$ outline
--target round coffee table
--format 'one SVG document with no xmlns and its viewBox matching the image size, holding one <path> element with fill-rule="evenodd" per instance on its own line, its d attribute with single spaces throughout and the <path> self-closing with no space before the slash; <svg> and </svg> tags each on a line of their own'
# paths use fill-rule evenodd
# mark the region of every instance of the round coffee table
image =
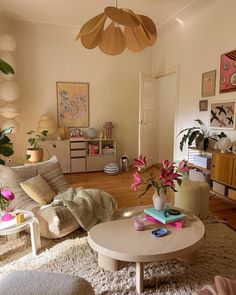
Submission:
<svg viewBox="0 0 236 295">
<path fill-rule="evenodd" d="M 18 210 L 16 211 L 10 212 L 14 217 L 12 220 L 8 221 L 3 221 L 2 222 L 1 217 L 3 213 L 0 214 L 0 235 L 14 236 L 20 232 L 28 228 L 29 227 L 30 228 L 30 232 L 33 256 L 36 256 L 37 252 L 41 247 L 40 233 L 39 230 L 38 222 L 33 213 L 29 211 L 23 210 Z M 24 215 L 24 222 L 20 223 L 16 223 L 16 218 L 15 216 L 17 212 L 19 213 L 23 213 Z"/>
<path fill-rule="evenodd" d="M 89 231 L 88 242 L 92 249 L 98 252 L 98 265 L 110 271 L 114 271 L 118 270 L 118 260 L 136 263 L 136 288 L 139 295 L 143 290 L 143 263 L 148 262 L 165 260 L 179 258 L 190 258 L 192 253 L 198 249 L 204 238 L 205 228 L 202 222 L 196 216 L 187 216 L 187 217 L 184 227 L 179 229 L 171 226 L 152 224 L 147 224 L 144 231 L 135 231 L 133 225 L 133 219 L 125 219 L 102 223 L 95 226 Z M 155 228 L 159 228 L 161 227 L 169 228 L 169 234 L 159 238 L 151 236 L 151 231 Z"/>
</svg>

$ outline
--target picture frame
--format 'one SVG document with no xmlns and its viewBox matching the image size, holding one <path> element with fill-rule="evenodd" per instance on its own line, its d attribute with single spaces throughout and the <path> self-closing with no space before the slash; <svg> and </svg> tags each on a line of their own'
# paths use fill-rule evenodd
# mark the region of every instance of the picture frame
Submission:
<svg viewBox="0 0 236 295">
<path fill-rule="evenodd" d="M 208 109 L 208 100 L 200 100 L 199 103 L 199 111 L 207 111 Z"/>
<path fill-rule="evenodd" d="M 234 50 L 229 52 L 228 52 L 221 55 L 220 64 L 220 84 L 219 82 L 220 88 L 220 93 L 235 91 L 236 91 L 236 50 Z"/>
<path fill-rule="evenodd" d="M 202 74 L 202 80 L 201 97 L 203 97 L 214 96 L 215 94 L 216 76 L 216 70 L 211 70 L 213 71 L 209 71 Z"/>
<path fill-rule="evenodd" d="M 89 83 L 81 82 L 56 82 L 57 100 L 57 109 L 58 127 L 89 127 Z"/>
<path fill-rule="evenodd" d="M 209 126 L 213 129 L 222 129 L 231 130 L 235 129 L 235 109 L 236 101 L 234 100 L 229 100 L 225 101 L 212 101 L 210 107 L 210 121 Z"/>
</svg>

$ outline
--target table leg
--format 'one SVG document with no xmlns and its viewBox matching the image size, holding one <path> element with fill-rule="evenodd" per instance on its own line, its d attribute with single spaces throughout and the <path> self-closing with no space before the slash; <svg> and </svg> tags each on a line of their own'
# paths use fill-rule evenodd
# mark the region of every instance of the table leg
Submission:
<svg viewBox="0 0 236 295">
<path fill-rule="evenodd" d="M 137 262 L 136 265 L 136 289 L 138 294 L 141 294 L 143 291 L 144 285 L 143 281 L 144 269 L 144 264 L 142 263 Z"/>
<path fill-rule="evenodd" d="M 36 218 L 34 222 L 29 224 L 30 228 L 31 241 L 33 257 L 37 255 L 37 251 L 41 248 L 41 243 L 39 227 L 37 219 Z"/>
<path fill-rule="evenodd" d="M 99 252 L 98 254 L 98 265 L 103 268 L 105 269 L 113 272 L 118 270 L 118 262 L 117 260 L 101 254 Z"/>
</svg>

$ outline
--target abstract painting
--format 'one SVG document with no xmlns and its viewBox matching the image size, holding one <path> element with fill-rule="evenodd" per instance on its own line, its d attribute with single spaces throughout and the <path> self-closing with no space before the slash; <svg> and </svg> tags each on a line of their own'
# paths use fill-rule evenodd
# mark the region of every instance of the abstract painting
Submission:
<svg viewBox="0 0 236 295">
<path fill-rule="evenodd" d="M 210 127 L 217 129 L 234 129 L 235 127 L 235 101 L 224 101 L 222 102 L 213 102 L 211 103 L 210 114 Z"/>
<path fill-rule="evenodd" d="M 89 83 L 73 82 L 57 82 L 57 100 L 58 122 L 58 127 L 89 127 Z"/>
<path fill-rule="evenodd" d="M 232 50 L 234 51 L 228 52 L 226 53 L 221 55 L 220 68 L 220 93 L 234 91 L 236 90 L 236 50 Z"/>
<path fill-rule="evenodd" d="M 216 74 L 216 70 L 214 70 L 212 71 L 206 72 L 202 74 L 202 91 L 201 96 L 203 97 L 214 96 L 215 94 L 215 88 Z"/>
</svg>

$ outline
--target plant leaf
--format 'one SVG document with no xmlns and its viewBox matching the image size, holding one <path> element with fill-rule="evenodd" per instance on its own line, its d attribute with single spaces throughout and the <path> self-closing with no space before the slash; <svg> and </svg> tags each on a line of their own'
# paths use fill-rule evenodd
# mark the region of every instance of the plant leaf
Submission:
<svg viewBox="0 0 236 295">
<path fill-rule="evenodd" d="M 144 192 L 139 195 L 138 194 L 138 198 L 144 195 L 152 186 L 152 184 L 148 184 Z"/>
<path fill-rule="evenodd" d="M 5 74 L 10 74 L 10 73 L 14 74 L 14 70 L 9 64 L 4 61 L 5 60 L 0 59 L 0 71 L 4 73 Z"/>
</svg>

